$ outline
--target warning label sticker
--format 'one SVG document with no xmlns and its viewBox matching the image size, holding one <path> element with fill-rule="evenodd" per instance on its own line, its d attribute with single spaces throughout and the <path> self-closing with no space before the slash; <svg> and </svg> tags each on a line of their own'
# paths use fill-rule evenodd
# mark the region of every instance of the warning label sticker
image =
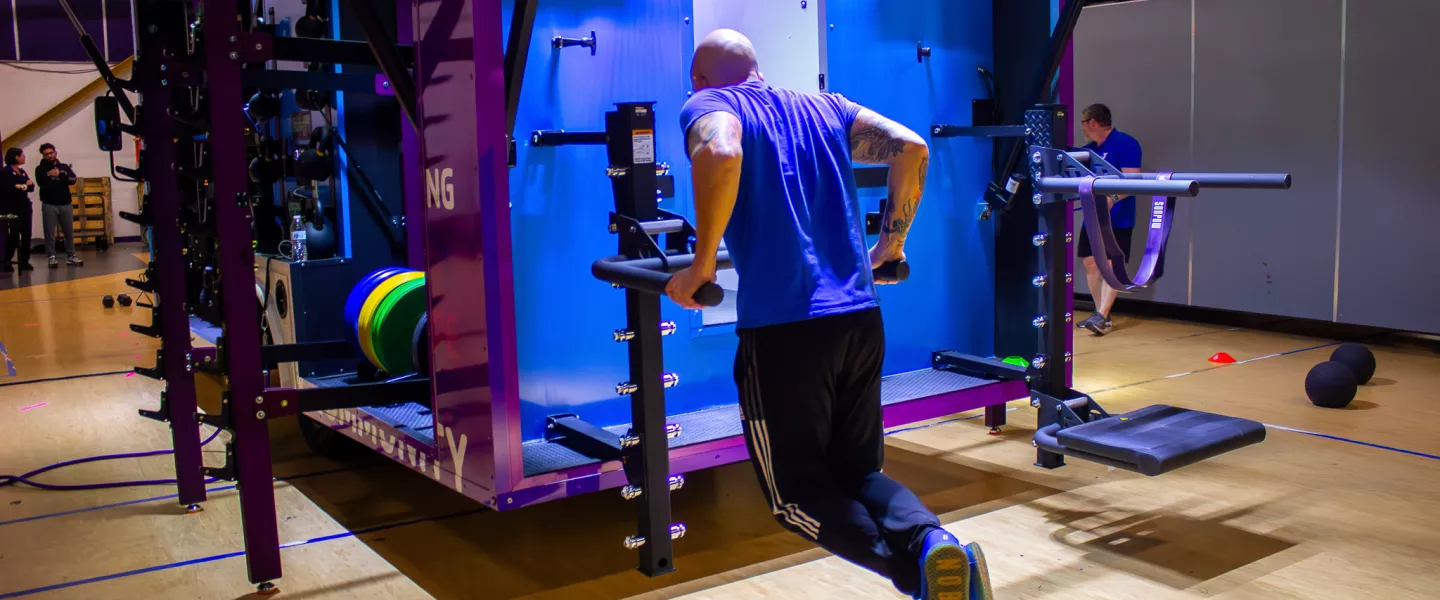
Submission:
<svg viewBox="0 0 1440 600">
<path fill-rule="evenodd" d="M 653 164 L 655 161 L 655 151 L 653 130 L 634 130 L 632 137 L 632 151 L 635 164 Z"/>
</svg>

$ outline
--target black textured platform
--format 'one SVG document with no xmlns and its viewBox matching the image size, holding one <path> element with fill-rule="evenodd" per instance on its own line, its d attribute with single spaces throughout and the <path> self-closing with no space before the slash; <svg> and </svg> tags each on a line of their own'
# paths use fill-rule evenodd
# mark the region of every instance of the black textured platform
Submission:
<svg viewBox="0 0 1440 600">
<path fill-rule="evenodd" d="M 918 399 L 989 384 L 993 382 L 944 371 L 928 369 L 885 377 L 882 387 L 882 404 L 886 405 Z M 742 434 L 738 404 L 671 416 L 667 422 L 681 425 L 682 434 L 669 442 L 672 449 Z M 534 440 L 522 444 L 526 477 L 593 463 L 595 460 L 575 452 L 563 446 L 543 440 Z M 629 424 L 605 428 L 613 433 L 624 435 L 629 430 Z"/>
<path fill-rule="evenodd" d="M 1157 475 L 1246 446 L 1263 441 L 1266 436 L 1265 427 L 1259 422 L 1163 405 L 1155 405 L 1132 412 L 1060 430 L 1055 433 L 1055 439 L 1066 448 L 1134 465 L 1133 470 L 1149 476 Z"/>
<path fill-rule="evenodd" d="M 976 378 L 948 371 L 928 369 L 884 377 L 882 385 L 882 405 L 886 405 L 944 394 L 994 383 L 994 381 Z"/>
<path fill-rule="evenodd" d="M 680 425 L 682 434 L 668 441 L 672 449 L 742 434 L 739 408 L 737 404 L 670 416 L 666 423 Z M 597 461 L 558 444 L 539 439 L 522 445 L 526 477 L 592 463 Z M 605 428 L 611 432 L 622 436 L 628 432 L 630 425 L 624 424 Z"/>
<path fill-rule="evenodd" d="M 418 402 L 408 402 L 394 405 L 362 407 L 358 409 L 395 428 L 408 433 L 417 439 L 430 445 L 435 445 L 433 412 L 429 406 Z M 350 384 L 349 379 L 353 378 L 354 374 L 341 374 L 333 376 L 306 378 L 306 381 L 318 387 L 344 387 Z"/>
</svg>

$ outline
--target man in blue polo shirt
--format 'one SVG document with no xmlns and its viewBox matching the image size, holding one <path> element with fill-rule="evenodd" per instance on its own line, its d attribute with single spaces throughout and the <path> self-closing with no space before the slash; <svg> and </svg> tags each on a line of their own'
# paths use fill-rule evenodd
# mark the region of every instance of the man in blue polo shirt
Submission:
<svg viewBox="0 0 1440 600">
<path fill-rule="evenodd" d="M 1126 173 L 1139 173 L 1142 162 L 1142 147 L 1134 137 L 1113 128 L 1111 110 L 1103 104 L 1092 104 L 1081 113 L 1082 133 L 1091 142 L 1083 147 L 1097 153 L 1110 164 Z M 1078 254 L 1083 260 L 1088 284 L 1095 306 L 1095 313 L 1084 321 L 1077 323 L 1077 328 L 1086 328 L 1098 336 L 1107 334 L 1113 326 L 1109 313 L 1119 292 L 1105 283 L 1097 267 L 1091 248 L 1087 231 L 1082 228 L 1078 241 Z M 1131 246 L 1136 214 L 1135 196 L 1119 198 L 1108 196 L 1112 228 L 1116 239 L 1123 251 L 1122 255 L 1108 257 L 1111 261 L 1126 262 Z"/>
<path fill-rule="evenodd" d="M 723 237 L 739 279 L 737 333 L 740 339 L 734 366 L 745 440 L 765 496 L 777 521 L 785 528 L 847 560 L 890 579 L 900 592 L 929 600 L 988 600 L 992 597 L 979 545 L 961 545 L 912 492 L 882 472 L 884 443 L 880 388 L 885 346 L 883 326 L 871 269 L 905 257 L 904 244 L 923 192 L 928 166 L 927 143 L 911 130 L 837 94 L 807 94 L 768 85 L 761 74 L 752 44 L 739 32 L 718 29 L 697 46 L 691 73 L 695 92 L 680 112 L 694 184 L 696 242 L 694 265 L 674 274 L 665 293 L 681 307 L 701 308 L 691 297 L 703 283 L 715 281 L 716 254 Z M 878 243 L 867 250 L 852 163 L 888 165 L 889 206 Z"/>
</svg>

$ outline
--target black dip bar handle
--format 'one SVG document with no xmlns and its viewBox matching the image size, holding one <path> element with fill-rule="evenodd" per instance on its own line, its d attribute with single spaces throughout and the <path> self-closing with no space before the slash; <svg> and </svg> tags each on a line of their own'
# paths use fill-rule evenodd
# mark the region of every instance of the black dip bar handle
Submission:
<svg viewBox="0 0 1440 600">
<path fill-rule="evenodd" d="M 592 265 L 592 275 L 600 280 L 628 288 L 659 295 L 663 295 L 671 277 L 670 273 L 693 265 L 694 254 L 667 257 L 668 271 L 665 262 L 658 258 L 640 259 L 629 259 L 623 256 L 614 256 L 595 261 Z M 907 261 L 891 261 L 872 271 L 876 282 L 896 283 L 905 281 L 911 272 Z M 699 288 L 692 298 L 702 306 L 711 307 L 719 305 L 724 300 L 724 289 L 713 283 L 706 283 Z M 717 252 L 717 270 L 733 268 L 728 251 Z"/>
<path fill-rule="evenodd" d="M 640 259 L 629 259 L 623 256 L 614 256 L 598 260 L 592 264 L 592 275 L 598 279 L 624 287 L 663 296 L 671 277 L 670 273 L 691 266 L 694 260 L 694 254 L 670 256 L 664 261 L 658 258 Z M 719 305 L 724 300 L 724 289 L 713 283 L 706 283 L 697 290 L 692 299 L 704 306 L 711 307 Z M 730 269 L 732 265 L 728 251 L 720 251 L 716 258 L 717 270 Z"/>
<path fill-rule="evenodd" d="M 899 283 L 908 279 L 910 272 L 910 268 L 907 261 L 890 261 L 877 268 L 872 271 L 874 281 L 878 283 Z"/>
</svg>

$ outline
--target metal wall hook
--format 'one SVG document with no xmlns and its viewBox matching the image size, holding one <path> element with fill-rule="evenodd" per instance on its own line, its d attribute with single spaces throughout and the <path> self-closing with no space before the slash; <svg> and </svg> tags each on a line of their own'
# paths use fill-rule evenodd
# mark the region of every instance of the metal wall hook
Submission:
<svg viewBox="0 0 1440 600">
<path fill-rule="evenodd" d="M 920 42 L 917 42 L 917 62 L 922 63 L 932 55 L 932 48 L 923 45 L 923 41 Z"/>
<path fill-rule="evenodd" d="M 552 39 L 552 46 L 556 49 L 561 49 L 574 46 L 588 47 L 592 56 L 596 56 L 597 38 L 595 31 L 590 31 L 590 37 L 584 38 L 569 38 L 557 36 Z"/>
</svg>

